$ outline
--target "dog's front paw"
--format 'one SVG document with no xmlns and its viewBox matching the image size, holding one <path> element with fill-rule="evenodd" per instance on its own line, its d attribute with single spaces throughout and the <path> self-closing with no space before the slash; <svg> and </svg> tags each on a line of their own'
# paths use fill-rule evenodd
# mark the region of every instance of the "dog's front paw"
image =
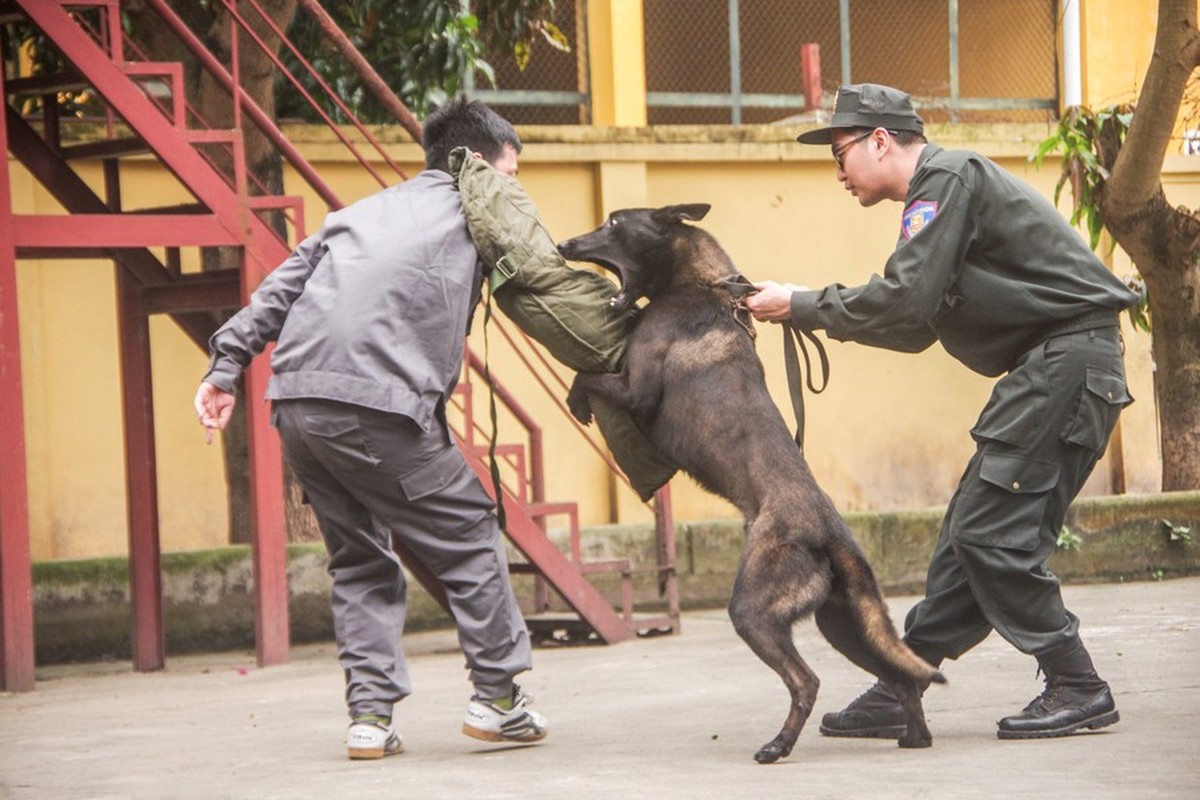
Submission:
<svg viewBox="0 0 1200 800">
<path fill-rule="evenodd" d="M 568 394 L 567 401 L 568 408 L 572 415 L 580 422 L 585 425 L 589 425 L 592 421 L 593 416 L 587 394 L 573 385 Z"/>
<path fill-rule="evenodd" d="M 790 754 L 792 747 L 779 737 L 766 744 L 755 753 L 754 757 L 757 762 L 761 764 L 768 764 L 773 763 Z"/>
</svg>

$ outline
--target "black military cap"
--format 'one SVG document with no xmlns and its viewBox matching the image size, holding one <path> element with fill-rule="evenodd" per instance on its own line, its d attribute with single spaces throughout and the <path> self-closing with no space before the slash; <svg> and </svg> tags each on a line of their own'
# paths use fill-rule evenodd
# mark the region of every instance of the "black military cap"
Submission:
<svg viewBox="0 0 1200 800">
<path fill-rule="evenodd" d="M 882 128 L 898 131 L 909 131 L 923 135 L 924 123 L 914 110 L 908 95 L 900 90 L 879 84 L 864 83 L 842 86 L 838 91 L 832 116 L 828 127 L 808 131 L 797 137 L 797 141 L 806 144 L 831 144 L 833 130 L 852 128 Z"/>
</svg>

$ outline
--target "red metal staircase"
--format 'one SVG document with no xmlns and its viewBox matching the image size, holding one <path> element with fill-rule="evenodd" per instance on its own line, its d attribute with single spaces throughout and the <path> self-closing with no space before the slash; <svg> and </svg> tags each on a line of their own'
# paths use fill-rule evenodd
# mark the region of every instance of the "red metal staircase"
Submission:
<svg viewBox="0 0 1200 800">
<path fill-rule="evenodd" d="M 31 22 L 71 65 L 60 74 L 0 77 L 5 114 L 0 119 L 0 151 L 8 150 L 69 214 L 13 215 L 7 159 L 0 158 L 0 365 L 0 450 L 0 638 L 3 660 L 0 689 L 33 689 L 32 601 L 14 263 L 19 258 L 103 257 L 116 263 L 125 430 L 134 668 L 154 670 L 165 665 L 148 315 L 165 312 L 203 349 L 218 320 L 212 312 L 240 307 L 264 276 L 289 254 L 291 247 L 265 216 L 266 211 L 283 216 L 295 242 L 304 237 L 303 207 L 299 198 L 251 193 L 242 143 L 247 124 L 257 128 L 332 210 L 342 203 L 239 85 L 236 57 L 227 70 L 162 0 L 146 0 L 233 98 L 233 127 L 219 131 L 199 125 L 185 98 L 182 65 L 128 57 L 137 47 L 122 34 L 119 0 L 12 0 L 0 4 L 0 24 Z M 549 504 L 542 495 L 540 430 L 504 388 L 495 382 L 489 388 L 524 425 L 529 446 L 498 446 L 507 477 L 504 500 L 510 540 L 523 557 L 513 568 L 537 575 L 536 612 L 546 611 L 551 587 L 573 613 L 571 622 L 530 615 L 531 630 L 615 642 L 641 631 L 678 629 L 669 505 L 665 495 L 659 503 L 660 558 L 653 567 L 668 600 L 667 615 L 637 620 L 632 614 L 629 585 L 636 568 L 625 562 L 585 565 L 579 551 L 577 514 L 573 503 Z M 289 645 L 281 453 L 262 403 L 245 403 L 249 415 L 258 661 L 265 665 L 287 660 Z M 152 153 L 192 196 L 193 202 L 162 208 L 123 209 L 120 194 L 121 159 L 135 153 Z M 102 97 L 108 115 L 103 134 L 75 144 L 62 142 L 56 94 L 85 87 Z M 475 414 L 480 361 L 468 351 L 468 377 L 458 394 L 462 419 L 455 432 L 486 487 L 491 484 Z M 183 248 L 226 248 L 238 255 L 239 269 L 189 273 L 180 267 Z M 620 614 L 586 578 L 596 570 L 616 571 L 624 579 Z M 75 168 L 80 159 L 102 160 L 105 197 L 99 197 Z M 258 358 L 246 375 L 245 396 L 261 398 L 269 372 L 267 358 Z M 24 97 L 43 98 L 40 124 L 23 118 L 11 101 Z M 547 537 L 547 518 L 568 519 L 567 554 Z M 445 604 L 439 585 L 423 567 L 400 551 L 412 574 Z M 225 0 L 232 27 L 254 37 L 230 0 Z M 371 136 L 357 125 L 387 163 L 394 166 Z"/>
</svg>

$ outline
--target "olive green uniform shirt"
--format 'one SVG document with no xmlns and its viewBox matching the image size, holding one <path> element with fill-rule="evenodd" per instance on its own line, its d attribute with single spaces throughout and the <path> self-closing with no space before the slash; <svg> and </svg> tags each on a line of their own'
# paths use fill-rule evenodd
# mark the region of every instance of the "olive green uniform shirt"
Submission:
<svg viewBox="0 0 1200 800">
<path fill-rule="evenodd" d="M 1003 373 L 1051 327 L 1089 312 L 1107 309 L 1117 311 L 1132 305 L 1137 297 L 1104 266 L 1052 204 L 1029 186 L 983 156 L 965 151 L 948 151 L 930 143 L 921 154 L 906 197 L 899 241 L 881 276 L 874 274 L 866 284 L 851 289 L 837 283 L 818 291 L 795 291 L 791 300 L 792 322 L 800 327 L 825 329 L 829 337 L 901 351 L 920 352 L 939 340 L 948 353 L 976 372 L 992 377 Z"/>
</svg>

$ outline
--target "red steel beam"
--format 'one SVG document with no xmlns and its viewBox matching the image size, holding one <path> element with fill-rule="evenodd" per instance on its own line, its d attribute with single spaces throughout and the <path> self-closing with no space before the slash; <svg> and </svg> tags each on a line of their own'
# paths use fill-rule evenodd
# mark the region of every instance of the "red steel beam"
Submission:
<svg viewBox="0 0 1200 800">
<path fill-rule="evenodd" d="M 246 400 L 251 516 L 254 521 L 254 554 L 256 661 L 263 666 L 285 663 L 289 660 L 290 641 L 287 572 L 286 531 L 282 449 L 278 437 L 270 427 L 269 404 L 263 400 L 271 373 L 269 362 L 273 344 L 254 360 L 244 374 L 244 396 Z M 248 302 L 253 291 L 265 276 L 253 269 L 245 260 L 240 271 L 243 304 Z"/>
<path fill-rule="evenodd" d="M 184 45 L 192 52 L 203 67 L 209 71 L 231 96 L 236 96 L 245 112 L 264 135 L 278 148 L 280 152 L 331 209 L 340 209 L 344 204 L 310 164 L 281 132 L 270 117 L 257 103 L 244 92 L 235 90 L 235 85 L 231 75 L 175 12 L 171 9 L 166 0 L 147 0 L 147 2 L 176 34 Z"/>
<path fill-rule="evenodd" d="M 606 643 L 613 644 L 629 638 L 632 632 L 610 604 L 588 580 L 576 565 L 570 563 L 528 513 L 528 508 L 505 495 L 504 502 L 508 538 L 537 569 L 579 616 L 589 624 Z M 468 459 L 482 483 L 491 492 L 491 477 L 488 468 L 479 458 Z"/>
<path fill-rule="evenodd" d="M 327 13 L 317 0 L 299 0 L 300 7 L 310 15 L 324 34 L 362 79 L 364 84 L 412 137 L 418 143 L 422 142 L 422 128 L 420 123 L 387 83 L 374 69 L 345 33 Z"/>
<path fill-rule="evenodd" d="M 678 576 L 675 569 L 677 552 L 671 497 L 669 486 L 663 486 L 654 495 L 655 529 L 657 550 L 658 582 L 659 594 L 666 597 L 668 615 L 670 619 L 673 632 L 680 633 Z"/>
<path fill-rule="evenodd" d="M 7 691 L 32 691 L 35 684 L 33 605 L 23 405 L 13 226 L 8 159 L 8 136 L 5 118 L 0 117 L 0 581 L 0 689 Z M 4 75 L 0 73 L 0 100 L 4 99 Z"/>
<path fill-rule="evenodd" d="M 32 176 L 40 182 L 69 213 L 103 214 L 110 211 L 105 203 L 37 134 L 11 107 L 6 105 L 5 118 L 8 128 L 8 147 Z M 150 251 L 143 249 L 109 251 L 105 257 L 115 259 L 144 285 L 153 286 L 171 282 L 173 277 Z M 188 337 L 202 349 L 207 349 L 207 341 L 216 328 L 214 320 L 208 315 L 180 313 L 172 317 Z M 45 254 L 55 252 L 55 248 L 45 248 Z M 24 257 L 29 251 L 22 249 L 18 255 Z"/>
<path fill-rule="evenodd" d="M 246 243 L 245 254 L 264 274 L 282 262 L 289 254 L 288 249 L 260 219 L 243 213 L 244 204 L 224 180 L 185 139 L 183 133 L 174 127 L 117 64 L 77 25 L 60 5 L 29 0 L 16 0 L 28 16 L 55 44 L 65 57 L 75 65 L 94 88 L 137 134 L 141 136 L 162 161 L 211 211 L 232 236 Z"/>
<path fill-rule="evenodd" d="M 243 299 L 247 299 L 263 276 L 288 257 L 288 248 L 263 221 L 245 211 L 245 203 L 163 115 L 122 70 L 70 17 L 60 5 L 31 0 L 15 0 L 31 19 L 81 72 L 110 106 L 148 143 L 161 160 L 219 220 L 228 231 L 243 242 Z M 289 648 L 286 573 L 286 530 L 283 509 L 282 457 L 278 441 L 270 430 L 265 403 L 250 401 L 248 411 L 256 588 L 256 622 L 258 661 L 262 665 L 286 662 Z M 247 398 L 262 398 L 270 368 L 265 357 L 254 361 L 246 375 Z M 234 86 L 234 97 L 242 95 Z"/>
<path fill-rule="evenodd" d="M 160 670 L 165 667 L 165 635 L 163 619 L 160 547 L 149 326 L 140 288 L 126 271 L 118 268 L 116 274 L 118 310 L 118 333 L 120 342 L 122 397 L 125 438 L 127 507 L 128 521 L 130 592 L 133 618 L 132 643 L 133 668 L 138 671 Z"/>
<path fill-rule="evenodd" d="M 236 43 L 238 26 L 253 40 L 260 51 L 272 61 L 279 75 L 289 80 L 313 111 L 321 117 L 326 126 L 380 186 L 386 188 L 388 183 L 371 165 L 350 139 L 343 132 L 341 128 L 320 105 L 298 79 L 294 77 L 279 57 L 261 38 L 238 12 L 234 0 L 222 0 L 233 21 L 232 38 Z M 372 143 L 383 158 L 402 178 L 406 176 L 355 116 L 353 112 L 327 84 L 316 71 L 309 67 L 309 72 L 360 133 Z M 289 40 L 259 8 L 260 14 L 268 27 L 276 31 L 284 43 L 296 53 Z M 232 73 L 237 77 L 236 47 L 232 47 L 234 59 Z M 237 91 L 240 96 L 246 93 L 239 86 Z M 303 58 L 297 54 L 299 62 L 306 63 Z M 240 103 L 235 106 L 235 110 L 241 108 Z"/>
<path fill-rule="evenodd" d="M 100 214 L 77 213 L 69 215 L 14 215 L 14 243 L 19 247 L 61 247 L 66 246 L 124 248 L 142 248 L 156 246 L 238 246 L 244 242 L 230 231 L 215 216 L 187 214 L 130 215 L 114 213 Z"/>
</svg>

